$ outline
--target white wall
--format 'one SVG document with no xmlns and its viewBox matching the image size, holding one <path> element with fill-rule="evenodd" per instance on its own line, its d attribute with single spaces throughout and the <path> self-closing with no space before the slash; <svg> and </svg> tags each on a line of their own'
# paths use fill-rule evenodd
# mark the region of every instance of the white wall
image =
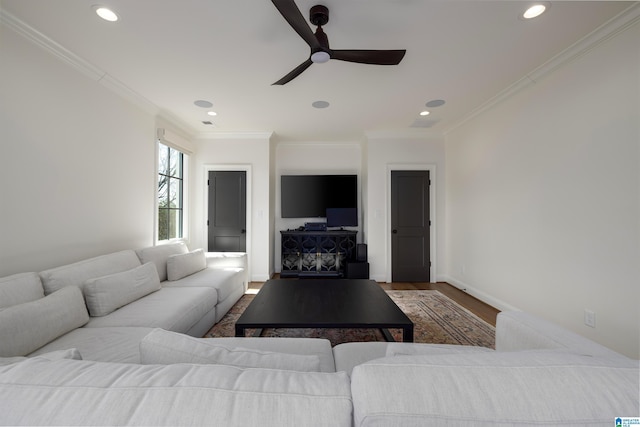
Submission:
<svg viewBox="0 0 640 427">
<path fill-rule="evenodd" d="M 217 139 L 198 139 L 193 142 L 197 148 L 192 160 L 193 191 L 190 197 L 191 217 L 189 246 L 193 248 L 207 248 L 207 229 L 206 225 L 207 205 L 207 191 L 206 178 L 208 170 L 247 170 L 247 192 L 249 199 L 247 205 L 248 220 L 247 225 L 247 248 L 249 264 L 249 276 L 251 281 L 264 281 L 269 279 L 272 272 L 272 246 L 270 238 L 272 231 L 272 216 L 270 205 L 270 135 L 263 134 L 255 136 L 244 136 L 240 135 L 224 137 Z"/>
<path fill-rule="evenodd" d="M 358 193 L 361 197 L 360 189 L 362 185 L 362 180 L 360 176 L 362 155 L 361 143 L 347 141 L 345 142 L 303 142 L 299 143 L 291 142 L 282 142 L 277 144 L 275 152 L 276 165 L 275 184 L 276 189 L 275 206 L 275 222 L 274 255 L 276 272 L 281 272 L 281 230 L 293 229 L 303 225 L 307 221 L 318 222 L 318 218 L 281 218 L 280 183 L 280 176 L 288 174 L 358 174 Z M 362 242 L 362 225 L 358 225 L 358 241 Z M 360 223 L 363 213 L 361 203 L 359 200 L 359 209 Z"/>
<path fill-rule="evenodd" d="M 640 77 L 640 24 L 603 43 L 451 133 L 447 137 L 447 268 L 450 281 L 502 308 L 515 307 L 544 317 L 632 357 L 639 357 L 640 249 L 639 205 Z M 596 312 L 596 329 L 583 325 L 584 309 Z"/>
<path fill-rule="evenodd" d="M 153 241 L 155 158 L 155 122 L 154 118 L 70 66 L 5 27 L 0 27 L 0 130 L 0 155 L 2 160 L 0 170 L 0 277 L 14 273 L 39 270 L 121 249 L 151 245 Z"/>
<path fill-rule="evenodd" d="M 366 242 L 368 246 L 368 258 L 370 265 L 370 277 L 374 280 L 385 282 L 391 281 L 390 174 L 391 170 L 430 170 L 432 183 L 430 191 L 432 204 L 431 226 L 432 255 L 431 281 L 442 280 L 440 272 L 445 270 L 443 238 L 445 227 L 445 155 L 444 138 L 435 136 L 409 137 L 400 135 L 396 137 L 388 136 L 369 136 L 366 146 L 367 203 L 365 208 L 366 222 Z"/>
</svg>

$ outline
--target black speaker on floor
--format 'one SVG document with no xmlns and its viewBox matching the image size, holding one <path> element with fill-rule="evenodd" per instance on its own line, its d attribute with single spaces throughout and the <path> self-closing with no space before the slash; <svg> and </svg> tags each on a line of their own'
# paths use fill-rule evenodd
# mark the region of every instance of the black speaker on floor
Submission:
<svg viewBox="0 0 640 427">
<path fill-rule="evenodd" d="M 367 260 L 367 244 L 361 243 L 356 245 L 356 260 L 360 262 L 366 262 Z"/>
<path fill-rule="evenodd" d="M 349 262 L 349 260 L 346 264 L 345 273 L 347 279 L 369 279 L 369 262 Z"/>
</svg>

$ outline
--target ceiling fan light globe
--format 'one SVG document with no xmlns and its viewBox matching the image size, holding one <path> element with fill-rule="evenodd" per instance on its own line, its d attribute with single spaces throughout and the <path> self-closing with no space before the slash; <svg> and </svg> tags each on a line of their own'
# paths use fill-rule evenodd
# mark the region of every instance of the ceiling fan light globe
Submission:
<svg viewBox="0 0 640 427">
<path fill-rule="evenodd" d="M 330 57 L 329 53 L 322 51 L 317 51 L 319 52 L 314 52 L 311 56 L 311 61 L 315 63 L 324 63 L 328 61 L 329 61 Z"/>
</svg>

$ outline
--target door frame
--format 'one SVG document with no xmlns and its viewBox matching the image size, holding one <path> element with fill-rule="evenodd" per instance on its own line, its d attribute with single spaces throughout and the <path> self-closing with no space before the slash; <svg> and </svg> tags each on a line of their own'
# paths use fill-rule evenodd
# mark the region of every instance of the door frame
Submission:
<svg viewBox="0 0 640 427">
<path fill-rule="evenodd" d="M 437 191 L 436 172 L 436 164 L 387 164 L 386 179 L 386 210 L 387 220 L 385 224 L 386 274 L 385 280 L 387 284 L 392 282 L 392 245 L 391 232 L 392 228 L 391 219 L 391 171 L 429 171 L 429 175 L 431 183 L 429 190 L 429 199 L 430 207 L 429 212 L 431 224 L 429 231 L 430 251 L 431 264 L 429 273 L 431 282 L 437 281 L 437 277 L 436 273 L 437 267 L 437 236 L 436 195 Z"/>
<path fill-rule="evenodd" d="M 251 203 L 252 197 L 252 165 L 248 164 L 205 164 L 203 167 L 203 219 L 206 223 L 208 217 L 209 189 L 207 184 L 208 176 L 210 171 L 246 171 L 246 251 L 248 260 L 247 265 L 247 277 L 251 278 L 250 269 L 251 271 L 252 231 L 252 207 Z M 203 245 L 208 248 L 208 228 L 205 224 L 203 227 Z"/>
</svg>

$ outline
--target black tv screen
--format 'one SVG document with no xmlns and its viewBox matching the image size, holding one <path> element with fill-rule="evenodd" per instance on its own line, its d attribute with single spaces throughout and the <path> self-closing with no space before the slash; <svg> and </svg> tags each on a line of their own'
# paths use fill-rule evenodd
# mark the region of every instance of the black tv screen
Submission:
<svg viewBox="0 0 640 427">
<path fill-rule="evenodd" d="M 327 208 L 357 208 L 357 175 L 281 175 L 281 218 L 304 218 L 325 217 Z"/>
<path fill-rule="evenodd" d="M 326 211 L 327 223 L 327 227 L 335 227 L 354 226 L 358 226 L 357 209 L 355 208 L 327 208 Z"/>
</svg>

